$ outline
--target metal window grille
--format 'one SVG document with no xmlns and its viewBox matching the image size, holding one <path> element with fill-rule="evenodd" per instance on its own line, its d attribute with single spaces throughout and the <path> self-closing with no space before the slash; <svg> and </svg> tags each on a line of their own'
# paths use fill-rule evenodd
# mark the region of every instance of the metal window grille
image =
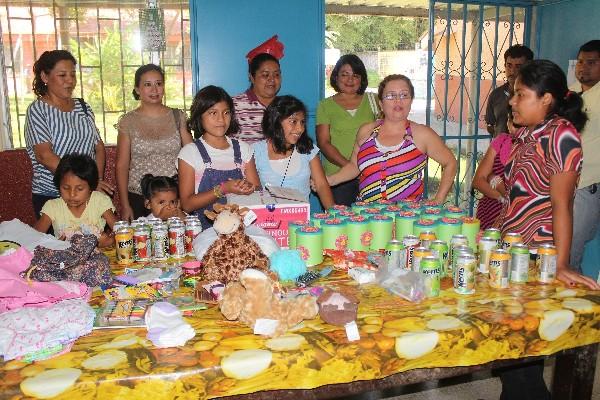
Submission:
<svg viewBox="0 0 600 400">
<path fill-rule="evenodd" d="M 506 81 L 503 56 L 505 49 L 516 43 L 528 45 L 531 14 L 531 2 L 509 1 L 443 1 L 431 0 L 430 5 L 430 25 L 429 44 L 427 122 L 444 140 L 453 151 L 458 161 L 458 171 L 449 201 L 473 212 L 477 195 L 471 188 L 471 182 L 479 161 L 483 156 L 489 145 L 491 137 L 487 132 L 484 118 L 488 97 L 492 90 Z M 434 194 L 437 189 L 442 170 L 438 167 L 428 169 L 427 191 Z"/>
<path fill-rule="evenodd" d="M 192 83 L 190 41 L 189 3 L 184 0 L 164 0 L 159 3 L 164 13 L 164 20 L 166 47 L 164 51 L 156 52 L 143 51 L 139 31 L 139 10 L 147 8 L 144 0 L 115 1 L 99 2 L 71 0 L 55 1 L 7 1 L 0 8 L 0 23 L 3 54 L 1 59 L 4 85 L 4 97 L 8 100 L 3 114 L 12 139 L 12 147 L 25 147 L 24 126 L 26 107 L 36 98 L 31 88 L 34 62 L 45 50 L 60 49 L 69 50 L 77 60 L 78 82 L 74 97 L 82 97 L 91 105 L 96 117 L 96 123 L 106 143 L 116 143 L 117 130 L 114 125 L 123 113 L 136 107 L 137 103 L 131 95 L 134 84 L 134 73 L 139 66 L 151 62 L 159 63 L 165 72 L 165 101 L 168 106 L 187 110 L 192 101 Z"/>
</svg>

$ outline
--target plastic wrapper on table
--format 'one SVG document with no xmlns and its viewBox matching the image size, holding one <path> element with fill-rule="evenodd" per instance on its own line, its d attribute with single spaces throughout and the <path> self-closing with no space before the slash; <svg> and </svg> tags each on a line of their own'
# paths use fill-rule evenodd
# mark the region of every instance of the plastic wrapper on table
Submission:
<svg viewBox="0 0 600 400">
<path fill-rule="evenodd" d="M 385 260 L 381 264 L 376 276 L 375 283 L 389 291 L 391 293 L 399 296 L 406 300 L 413 302 L 421 302 L 425 297 L 425 290 L 423 277 L 420 273 L 408 270 L 400 269 L 389 269 Z"/>
</svg>

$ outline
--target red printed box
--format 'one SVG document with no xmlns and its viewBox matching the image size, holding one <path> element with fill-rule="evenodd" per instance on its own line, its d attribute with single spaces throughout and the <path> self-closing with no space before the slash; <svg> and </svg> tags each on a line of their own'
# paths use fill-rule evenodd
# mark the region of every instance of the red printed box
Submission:
<svg viewBox="0 0 600 400">
<path fill-rule="evenodd" d="M 257 192 L 247 196 L 231 194 L 227 194 L 227 202 L 249 208 L 256 214 L 257 218 L 254 224 L 260 227 L 270 234 L 277 242 L 280 247 L 285 248 L 289 248 L 288 223 L 294 221 L 308 221 L 310 217 L 310 204 L 301 200 L 301 194 L 297 191 L 292 189 L 268 188 L 268 190 Z"/>
</svg>

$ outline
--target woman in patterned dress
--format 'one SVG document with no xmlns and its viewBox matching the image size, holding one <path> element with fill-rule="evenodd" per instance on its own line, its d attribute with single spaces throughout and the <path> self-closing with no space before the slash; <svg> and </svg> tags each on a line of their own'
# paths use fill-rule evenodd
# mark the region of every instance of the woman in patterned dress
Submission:
<svg viewBox="0 0 600 400">
<path fill-rule="evenodd" d="M 600 287 L 594 280 L 583 276 L 570 269 L 569 258 L 572 229 L 572 217 L 574 192 L 580 175 L 582 159 L 581 138 L 579 132 L 585 125 L 587 117 L 582 108 L 583 102 L 578 94 L 568 90 L 565 75 L 557 65 L 547 60 L 536 60 L 528 63 L 520 70 L 515 85 L 515 92 L 510 101 L 514 123 L 523 126 L 515 135 L 516 142 L 505 168 L 505 183 L 509 200 L 503 207 L 500 226 L 503 233 L 514 232 L 521 234 L 524 243 L 531 246 L 538 246 L 545 243 L 554 243 L 557 249 L 557 278 L 570 285 L 580 283 L 596 289 Z"/>
<path fill-rule="evenodd" d="M 456 160 L 452 153 L 437 134 L 431 128 L 409 120 L 408 118 L 414 96 L 414 88 L 409 78 L 402 75 L 390 75 L 381 82 L 378 89 L 378 97 L 384 118 L 364 125 L 359 129 L 350 162 L 343 167 L 336 173 L 327 177 L 331 186 L 359 177 L 359 200 L 370 202 L 385 199 L 393 201 L 404 200 L 421 200 L 424 190 L 423 174 L 429 157 L 440 164 L 443 170 L 439 187 L 434 199 L 437 203 L 443 203 L 451 187 L 456 171 Z"/>
<path fill-rule="evenodd" d="M 133 90 L 133 97 L 141 102 L 139 107 L 123 115 L 117 125 L 118 130 L 116 166 L 116 176 L 121 206 L 120 214 L 123 220 L 130 220 L 147 215 L 148 211 L 145 206 L 141 186 L 141 180 L 144 175 L 149 174 L 156 176 L 172 176 L 176 174 L 177 157 L 182 146 L 193 141 L 192 137 L 187 128 L 185 112 L 177 109 L 171 109 L 163 104 L 164 90 L 164 73 L 159 66 L 152 64 L 140 66 L 135 74 L 135 86 Z"/>
</svg>

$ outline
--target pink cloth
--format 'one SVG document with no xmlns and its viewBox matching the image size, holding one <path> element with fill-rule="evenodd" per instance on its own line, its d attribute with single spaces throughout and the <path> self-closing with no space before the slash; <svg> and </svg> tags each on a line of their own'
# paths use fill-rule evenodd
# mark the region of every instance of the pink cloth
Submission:
<svg viewBox="0 0 600 400">
<path fill-rule="evenodd" d="M 0 256 L 0 313 L 24 307 L 47 307 L 59 301 L 69 299 L 78 299 L 89 300 L 91 295 L 91 291 L 84 283 L 66 281 L 44 282 L 28 281 L 20 276 L 20 273 L 26 270 L 29 266 L 33 255 L 25 247 L 21 247 L 9 255 Z"/>
<path fill-rule="evenodd" d="M 501 161 L 502 165 L 506 165 L 508 159 L 510 155 L 512 147 L 512 138 L 510 134 L 505 133 L 501 133 L 492 140 L 490 144 L 499 156 Z"/>
</svg>

